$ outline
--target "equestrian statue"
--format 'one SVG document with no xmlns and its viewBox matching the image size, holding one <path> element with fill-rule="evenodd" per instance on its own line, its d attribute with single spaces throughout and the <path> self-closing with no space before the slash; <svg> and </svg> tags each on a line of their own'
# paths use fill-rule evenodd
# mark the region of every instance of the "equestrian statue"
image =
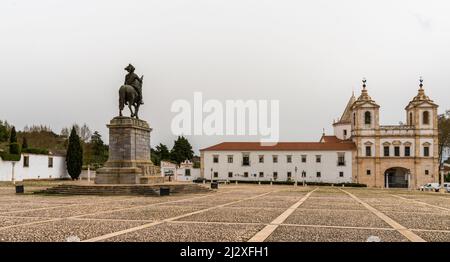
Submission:
<svg viewBox="0 0 450 262">
<path fill-rule="evenodd" d="M 129 109 L 131 113 L 131 117 L 136 117 L 134 118 L 139 119 L 138 114 L 140 105 L 143 104 L 142 94 L 143 74 L 139 79 L 138 74 L 134 73 L 135 69 L 133 65 L 129 64 L 125 69 L 128 73 L 125 77 L 124 85 L 121 86 L 119 90 L 119 115 L 122 116 L 122 111 L 125 105 L 128 105 Z M 132 107 L 134 107 L 134 112 L 132 108 Z"/>
</svg>

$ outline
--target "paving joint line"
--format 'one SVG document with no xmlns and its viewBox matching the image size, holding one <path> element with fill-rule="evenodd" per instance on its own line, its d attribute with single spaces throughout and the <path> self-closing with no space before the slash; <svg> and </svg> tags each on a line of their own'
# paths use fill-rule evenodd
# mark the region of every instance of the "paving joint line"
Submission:
<svg viewBox="0 0 450 262">
<path fill-rule="evenodd" d="M 428 203 L 413 199 L 404 198 L 404 197 L 392 194 L 389 195 L 391 195 L 398 198 L 405 200 L 409 202 L 413 202 L 421 204 L 432 207 L 437 208 L 443 210 L 447 212 L 450 212 L 450 209 L 448 208 L 438 206 L 434 205 Z"/>
<path fill-rule="evenodd" d="M 210 195 L 211 194 L 202 194 L 204 195 L 189 198 L 177 199 L 177 200 L 154 203 L 146 205 L 136 206 L 127 208 L 110 210 L 106 211 L 101 211 L 88 214 L 85 214 L 72 216 L 53 218 L 49 218 L 45 220 L 31 222 L 13 225 L 10 226 L 0 227 L 0 231 L 2 230 L 23 226 L 28 226 L 38 224 L 42 224 L 50 222 L 54 222 L 63 220 L 67 219 L 78 218 L 86 216 L 93 215 L 102 214 L 111 212 L 120 211 L 131 209 L 148 207 L 153 206 L 164 203 L 169 203 L 181 201 L 189 199 L 196 199 L 206 197 Z M 12 219 L 15 216 L 11 216 Z M 35 217 L 31 217 L 29 218 L 33 218 Z"/>
<path fill-rule="evenodd" d="M 319 189 L 315 187 L 315 189 L 309 192 L 298 201 L 294 204 L 288 208 L 280 215 L 276 218 L 268 225 L 258 232 L 251 238 L 247 241 L 250 242 L 264 242 L 278 227 L 280 225 L 302 204 L 308 199 L 311 194 L 317 190 Z"/>
<path fill-rule="evenodd" d="M 271 191 L 265 193 L 235 201 L 207 208 L 181 215 L 161 220 L 158 220 L 151 223 L 139 226 L 126 229 L 100 236 L 85 240 L 81 242 L 95 242 L 107 239 L 128 233 L 129 233 L 144 229 L 157 225 L 167 222 L 174 221 L 174 220 L 197 214 L 205 212 L 230 205 L 244 201 L 254 199 L 259 197 L 264 196 L 277 191 Z"/>
<path fill-rule="evenodd" d="M 407 228 L 397 222 L 385 214 L 368 204 L 349 192 L 346 191 L 342 189 L 339 189 L 343 192 L 347 194 L 355 200 L 360 203 L 370 211 L 381 219 L 395 229 L 409 240 L 413 242 L 426 242 L 426 241 Z"/>
</svg>

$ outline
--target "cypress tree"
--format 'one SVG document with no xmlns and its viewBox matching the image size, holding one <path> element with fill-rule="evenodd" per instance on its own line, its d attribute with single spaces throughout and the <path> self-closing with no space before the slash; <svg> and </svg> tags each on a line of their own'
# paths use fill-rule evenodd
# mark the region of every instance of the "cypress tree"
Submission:
<svg viewBox="0 0 450 262">
<path fill-rule="evenodd" d="M 17 142 L 17 139 L 15 127 L 12 127 L 10 135 L 10 139 L 9 152 L 11 154 L 17 155 L 20 154 L 20 150 L 19 146 Z"/>
<path fill-rule="evenodd" d="M 22 149 L 27 149 L 28 148 L 28 144 L 27 139 L 24 135 L 22 143 Z"/>
<path fill-rule="evenodd" d="M 66 159 L 67 170 L 69 174 L 73 180 L 77 180 L 79 177 L 81 173 L 83 161 L 83 151 L 80 138 L 77 134 L 75 128 L 73 127 L 71 131 L 71 133 L 69 137 L 69 141 L 67 150 Z"/>
</svg>

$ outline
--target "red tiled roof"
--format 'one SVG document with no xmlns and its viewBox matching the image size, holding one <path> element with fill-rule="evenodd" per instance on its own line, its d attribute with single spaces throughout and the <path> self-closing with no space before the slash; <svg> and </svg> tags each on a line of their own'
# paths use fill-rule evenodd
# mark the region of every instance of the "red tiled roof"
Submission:
<svg viewBox="0 0 450 262">
<path fill-rule="evenodd" d="M 331 143 L 338 143 L 344 141 L 339 139 L 335 136 L 328 136 L 324 135 L 324 137 L 323 135 L 320 142 Z"/>
<path fill-rule="evenodd" d="M 353 150 L 357 148 L 353 142 L 338 142 L 334 143 L 330 142 L 325 143 L 319 142 L 280 142 L 275 145 L 271 146 L 265 146 L 258 142 L 225 142 L 206 148 L 199 150 L 202 151 L 298 151 L 329 150 Z"/>
</svg>

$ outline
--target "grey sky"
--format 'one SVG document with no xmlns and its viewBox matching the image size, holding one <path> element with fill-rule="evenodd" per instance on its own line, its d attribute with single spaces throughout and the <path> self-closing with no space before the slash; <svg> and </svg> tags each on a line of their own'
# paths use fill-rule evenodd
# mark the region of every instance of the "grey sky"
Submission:
<svg viewBox="0 0 450 262">
<path fill-rule="evenodd" d="M 131 62 L 139 75 L 144 74 L 144 106 L 140 115 L 153 126 L 152 145 L 162 142 L 171 146 L 174 138 L 170 131 L 170 123 L 175 114 L 170 112 L 171 103 L 177 99 L 193 100 L 193 91 L 202 91 L 205 99 L 280 99 L 280 125 L 281 141 L 317 141 L 324 127 L 330 134 L 333 119 L 339 117 L 353 89 L 359 95 L 361 77 L 367 77 L 369 93 L 381 106 L 381 124 L 395 124 L 404 119 L 404 107 L 417 92 L 419 75 L 424 76 L 426 93 L 440 105 L 440 112 L 450 108 L 450 4 L 449 0 L 369 1 L 354 0 L 324 1 L 203 0 L 119 1 L 2 0 L 0 4 L 0 72 L 1 86 L 0 119 L 6 119 L 21 129 L 27 124 L 49 124 L 58 134 L 62 127 L 85 122 L 94 130 L 99 130 L 107 142 L 106 122 L 117 114 L 117 91 L 125 75 L 124 67 Z M 195 149 L 223 141 L 258 139 L 241 137 L 198 137 L 189 137 Z"/>
</svg>

